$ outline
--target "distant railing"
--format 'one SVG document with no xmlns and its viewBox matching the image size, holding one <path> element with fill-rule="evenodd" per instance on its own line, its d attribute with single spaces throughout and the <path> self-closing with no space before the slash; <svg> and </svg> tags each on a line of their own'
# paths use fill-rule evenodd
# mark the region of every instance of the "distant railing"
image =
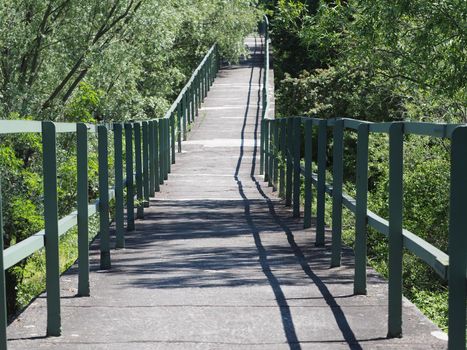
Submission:
<svg viewBox="0 0 467 350">
<path fill-rule="evenodd" d="M 328 120 L 305 117 L 294 117 L 273 119 L 266 116 L 262 122 L 261 165 L 265 181 L 279 189 L 279 195 L 285 197 L 285 205 L 292 205 L 294 217 L 300 217 L 301 182 L 304 177 L 304 228 L 311 228 L 313 186 L 316 187 L 317 210 L 316 225 L 316 246 L 325 246 L 325 193 L 332 197 L 332 222 L 331 267 L 341 266 L 342 208 L 347 207 L 355 216 L 355 261 L 354 294 L 366 294 L 367 240 L 367 226 L 389 238 L 388 337 L 402 337 L 402 266 L 403 248 L 407 249 L 433 268 L 442 279 L 449 282 L 449 335 L 448 346 L 451 350 L 466 349 L 466 322 L 467 200 L 467 125 L 405 122 L 372 123 L 348 118 Z M 403 136 L 409 134 L 451 139 L 451 149 L 450 210 L 449 223 L 449 255 L 414 234 L 403 228 Z M 389 135 L 389 221 L 370 211 L 367 206 L 368 190 L 368 142 L 370 133 L 383 133 Z M 357 132 L 356 199 L 343 192 L 343 182 L 344 130 Z M 332 184 L 326 183 L 326 155 L 328 128 L 333 128 Z M 317 174 L 312 171 L 313 128 L 317 128 Z M 304 151 L 304 165 L 301 156 L 302 142 Z M 269 68 L 267 59 L 264 69 L 266 73 Z"/>
<path fill-rule="evenodd" d="M 182 142 L 186 138 L 189 124 L 193 122 L 213 82 L 219 67 L 219 54 L 217 45 L 213 45 L 208 52 L 163 118 L 141 121 L 109 124 L 57 123 L 46 121 L 0 120 L 0 134 L 42 133 L 43 153 L 44 215 L 45 228 L 39 232 L 5 250 L 3 248 L 3 225 L 1 211 L 2 206 L 0 193 L 0 248 L 3 253 L 0 257 L 0 349 L 6 349 L 7 345 L 6 329 L 7 325 L 7 317 L 5 287 L 5 270 L 45 247 L 46 261 L 47 325 L 47 336 L 59 336 L 61 332 L 59 268 L 59 237 L 77 225 L 78 235 L 78 296 L 90 296 L 89 275 L 89 265 L 88 220 L 91 215 L 99 212 L 100 268 L 107 269 L 111 268 L 109 220 L 109 201 L 115 198 L 115 216 L 116 248 L 125 247 L 124 209 L 125 203 L 127 212 L 127 232 L 135 229 L 135 198 L 134 187 L 136 187 L 136 218 L 144 218 L 144 207 L 149 206 L 149 198 L 155 194 L 167 178 L 175 161 L 176 142 L 180 153 Z M 77 133 L 77 210 L 63 218 L 58 219 L 57 182 L 57 152 L 56 136 L 60 133 Z M 88 134 L 96 134 L 98 139 L 98 170 L 99 198 L 93 203 L 89 205 L 88 190 Z M 108 138 L 109 132 L 113 134 L 115 183 L 114 188 L 109 188 Z M 125 138 L 125 180 L 123 176 L 123 131 Z M 127 188 L 127 200 L 124 204 L 124 188 Z"/>
</svg>

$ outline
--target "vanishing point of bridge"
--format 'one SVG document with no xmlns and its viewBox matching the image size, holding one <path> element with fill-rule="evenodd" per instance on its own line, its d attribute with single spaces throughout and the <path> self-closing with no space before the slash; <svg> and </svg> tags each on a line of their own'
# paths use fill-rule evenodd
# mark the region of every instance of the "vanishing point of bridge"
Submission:
<svg viewBox="0 0 467 350">
<path fill-rule="evenodd" d="M 260 152 L 264 81 L 273 89 L 272 78 L 264 79 L 262 37 L 251 37 L 246 40 L 252 58 L 220 70 L 191 127 L 185 127 L 187 136 L 165 182 L 144 210 L 144 218 L 136 219 L 134 231 L 124 233 L 124 249 L 115 249 L 113 233 L 123 218 L 111 227 L 110 243 L 97 239 L 90 247 L 89 297 L 78 297 L 78 264 L 60 277 L 61 336 L 47 336 L 48 327 L 54 327 L 47 318 L 47 294 L 41 295 L 7 327 L 8 349 L 328 349 L 445 349 L 448 345 L 444 334 L 404 298 L 402 304 L 403 337 L 388 338 L 388 283 L 370 269 L 366 269 L 366 295 L 354 294 L 354 255 L 350 249 L 343 248 L 340 267 L 331 268 L 330 231 L 325 229 L 325 247 L 315 246 L 315 218 L 309 228 L 303 229 L 303 220 L 294 216 L 278 195 L 279 190 L 268 185 L 260 174 Z M 111 269 L 102 269 L 102 243 L 110 245 Z M 142 206 L 136 215 L 142 217 Z"/>
</svg>

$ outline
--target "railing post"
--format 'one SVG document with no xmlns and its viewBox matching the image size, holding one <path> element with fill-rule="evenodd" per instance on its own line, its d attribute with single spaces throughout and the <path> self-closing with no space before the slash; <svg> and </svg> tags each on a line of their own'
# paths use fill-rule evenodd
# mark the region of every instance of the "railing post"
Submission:
<svg viewBox="0 0 467 350">
<path fill-rule="evenodd" d="M 278 119 L 274 119 L 273 124 L 274 122 L 273 135 L 273 167 L 272 174 L 273 182 L 272 180 L 273 189 L 276 190 L 278 186 L 278 177 L 279 155 L 279 136 L 280 122 Z"/>
<path fill-rule="evenodd" d="M 158 122 L 158 128 L 157 132 L 158 136 L 158 143 L 157 141 L 158 148 L 158 156 L 157 160 L 159 165 L 159 183 L 163 185 L 165 178 L 165 171 L 164 150 L 164 135 L 162 121 L 161 123 L 159 119 Z"/>
<path fill-rule="evenodd" d="M 133 132 L 131 123 L 124 123 L 125 133 L 126 159 L 126 174 L 127 182 L 126 180 L 127 196 L 127 231 L 133 231 L 135 228 L 134 205 L 134 183 L 133 176 L 134 178 L 133 163 Z M 124 246 L 124 240 L 123 243 Z"/>
<path fill-rule="evenodd" d="M 178 103 L 177 108 L 177 132 L 178 152 L 179 153 L 183 152 L 182 151 L 182 142 L 181 144 L 182 138 L 182 101 L 181 99 Z"/>
<path fill-rule="evenodd" d="M 88 217 L 88 139 L 87 126 L 83 123 L 78 123 L 77 126 L 77 219 L 78 241 L 78 296 L 90 296 L 89 277 L 89 240 Z"/>
<path fill-rule="evenodd" d="M 359 295 L 367 295 L 366 269 L 367 261 L 367 208 L 368 186 L 368 157 L 369 135 L 369 124 L 361 123 L 358 128 L 357 150 L 356 193 L 356 208 L 355 231 L 355 246 L 354 250 L 355 254 L 354 294 Z"/>
<path fill-rule="evenodd" d="M 273 171 L 274 157 L 274 138 L 273 138 L 275 126 L 274 120 L 270 120 L 268 121 L 269 127 L 269 140 L 268 144 L 269 154 L 269 160 L 267 165 L 268 169 L 268 184 L 269 188 L 274 186 L 273 181 L 273 177 L 274 169 Z"/>
<path fill-rule="evenodd" d="M 260 169 L 259 171 L 261 176 L 262 175 L 264 174 L 264 156 L 265 132 L 265 126 L 266 120 L 262 119 L 260 125 Z"/>
<path fill-rule="evenodd" d="M 293 145 L 293 118 L 287 118 L 287 124 L 286 131 L 287 135 L 285 155 L 286 157 L 286 187 L 285 206 L 292 206 L 293 174 L 293 163 L 292 159 Z"/>
<path fill-rule="evenodd" d="M 166 143 L 165 120 L 163 119 L 159 119 L 159 160 L 162 171 L 163 180 L 166 180 L 167 167 L 166 154 Z M 189 110 L 190 109 L 190 105 L 188 105 Z"/>
<path fill-rule="evenodd" d="M 46 121 L 48 122 L 42 122 L 43 163 L 44 206 L 45 236 L 46 272 L 47 310 L 47 336 L 60 336 L 61 332 L 60 297 L 60 284 L 59 277 L 60 273 L 59 266 L 59 246 L 58 223 L 57 173 L 56 148 L 56 136 L 55 123 Z"/>
<path fill-rule="evenodd" d="M 160 142 L 160 125 L 159 120 L 155 120 L 154 123 L 153 133 L 154 143 L 154 154 L 155 174 L 155 178 L 156 190 L 160 192 L 160 185 L 163 184 L 163 178 L 161 174 L 162 168 L 163 165 L 160 162 L 160 155 L 161 151 Z"/>
<path fill-rule="evenodd" d="M 124 248 L 124 239 L 125 241 L 124 232 L 124 196 L 123 173 L 123 161 L 122 150 L 123 146 L 122 139 L 122 124 L 120 123 L 113 124 L 114 146 L 114 155 L 115 185 L 115 216 L 116 238 L 116 248 Z"/>
<path fill-rule="evenodd" d="M 150 120 L 152 121 L 149 121 L 148 136 L 149 142 L 149 195 L 150 197 L 154 197 L 155 193 L 155 180 L 156 176 L 155 169 L 155 161 L 156 157 L 155 152 L 155 148 L 157 144 L 157 142 L 155 142 L 154 132 L 156 125 L 154 120 Z"/>
<path fill-rule="evenodd" d="M 464 126 L 455 129 L 452 135 L 451 156 L 451 177 L 450 200 L 449 241 L 449 245 L 448 249 L 449 255 L 449 311 L 448 326 L 449 332 L 448 349 L 466 349 L 466 293 L 467 293 L 465 272 L 467 267 L 467 236 L 465 230 L 467 226 L 467 212 L 466 208 L 467 188 L 466 182 L 467 174 L 467 165 L 466 161 L 467 145 L 467 128 Z"/>
<path fill-rule="evenodd" d="M 280 132 L 279 149 L 281 157 L 280 161 L 279 180 L 279 196 L 283 198 L 285 195 L 285 173 L 286 151 L 286 125 L 287 121 L 284 117 L 279 120 L 280 126 Z"/>
<path fill-rule="evenodd" d="M 304 149 L 305 163 L 304 165 L 305 169 L 305 173 L 304 202 L 304 228 L 308 228 L 311 227 L 312 209 L 312 140 L 313 124 L 313 120 L 307 118 L 304 123 L 304 136 L 305 140 L 304 144 L 305 150 Z"/>
<path fill-rule="evenodd" d="M 205 99 L 209 90 L 208 83 L 208 71 L 207 62 L 206 60 L 204 67 L 204 75 L 203 79 L 204 81 L 204 97 Z"/>
<path fill-rule="evenodd" d="M 193 80 L 190 85 L 190 93 L 191 99 L 190 97 L 191 103 L 191 110 L 192 122 L 194 122 L 195 118 L 195 110 L 196 112 L 195 103 L 195 91 L 194 80 Z"/>
<path fill-rule="evenodd" d="M 318 161 L 318 167 L 317 174 L 318 178 L 317 189 L 317 211 L 316 238 L 315 246 L 324 246 L 325 242 L 325 197 L 326 175 L 326 163 L 327 159 L 326 155 L 327 143 L 327 120 L 319 120 L 318 129 L 318 153 L 317 157 Z"/>
<path fill-rule="evenodd" d="M 0 180 L 0 249 L 1 253 L 0 260 L 0 308 L 1 312 L 0 317 L 0 348 L 6 350 L 7 348 L 7 335 L 6 331 L 7 327 L 7 316 L 6 293 L 5 276 L 3 255 L 4 247 L 3 239 L 4 237 L 3 226 L 2 205 L 1 184 Z"/>
<path fill-rule="evenodd" d="M 197 112 L 199 116 L 199 109 L 201 106 L 201 88 L 200 75 L 200 71 L 198 70 L 196 74 L 196 82 L 197 100 Z"/>
<path fill-rule="evenodd" d="M 142 176 L 142 163 L 141 154 L 142 150 L 141 137 L 141 126 L 139 122 L 133 123 L 135 143 L 135 165 L 136 169 L 135 170 L 137 199 L 138 203 L 137 210 L 137 219 L 144 219 L 143 191 Z"/>
<path fill-rule="evenodd" d="M 270 120 L 266 119 L 264 121 L 264 181 L 268 181 L 269 179 L 269 162 L 270 152 L 269 148 L 270 140 L 270 131 L 269 133 L 270 127 Z"/>
<path fill-rule="evenodd" d="M 402 337 L 402 270 L 403 248 L 402 223 L 403 219 L 403 140 L 404 124 L 395 122 L 391 126 L 389 132 L 389 286 L 388 295 L 389 299 L 388 314 L 388 338 Z"/>
<path fill-rule="evenodd" d="M 109 219 L 109 208 L 108 161 L 108 131 L 106 125 L 98 125 L 98 154 L 99 188 L 99 200 L 100 244 L 100 268 L 103 270 L 110 269 L 111 265 L 110 250 Z"/>
<path fill-rule="evenodd" d="M 186 89 L 181 99 L 182 107 L 182 111 L 183 129 L 183 141 L 186 141 L 187 139 L 187 101 L 186 94 L 187 96 L 187 92 Z"/>
<path fill-rule="evenodd" d="M 176 154 L 176 147 L 175 142 L 176 144 L 175 133 L 175 118 L 176 112 L 172 112 L 172 113 L 170 116 L 169 122 L 170 124 L 170 138 L 171 144 L 170 142 L 171 156 L 171 164 L 175 164 L 176 162 L 176 158 L 175 160 Z"/>
<path fill-rule="evenodd" d="M 149 164 L 149 152 L 150 144 L 149 139 L 150 129 L 148 121 L 142 121 L 142 133 L 143 139 L 142 137 L 143 165 L 143 186 L 144 206 L 149 208 L 150 187 Z"/>
<path fill-rule="evenodd" d="M 342 234 L 342 199 L 343 177 L 343 147 L 344 125 L 344 120 L 336 120 L 333 130 L 333 180 L 332 203 L 332 246 L 331 267 L 337 267 L 341 265 L 341 250 L 342 242 L 341 238 Z"/>
<path fill-rule="evenodd" d="M 201 92 L 201 100 L 202 104 L 204 102 L 205 94 L 205 64 L 203 64 L 202 68 L 201 66 L 200 74 Z"/>
<path fill-rule="evenodd" d="M 300 197 L 301 177 L 300 175 L 301 171 L 300 167 L 301 151 L 301 137 L 302 139 L 301 130 L 301 118 L 296 116 L 293 120 L 293 138 L 294 136 L 293 145 L 293 165 L 294 169 L 293 174 L 293 217 L 300 218 Z"/>
<path fill-rule="evenodd" d="M 165 152 L 166 170 L 167 174 L 171 173 L 171 154 L 170 147 L 171 149 L 170 130 L 170 119 L 166 118 L 163 119 L 164 125 L 165 145 Z"/>
</svg>

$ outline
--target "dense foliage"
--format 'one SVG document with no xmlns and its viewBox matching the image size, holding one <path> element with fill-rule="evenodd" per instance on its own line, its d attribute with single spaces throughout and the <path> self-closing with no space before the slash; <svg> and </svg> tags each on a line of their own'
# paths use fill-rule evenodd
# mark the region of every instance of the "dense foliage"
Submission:
<svg viewBox="0 0 467 350">
<path fill-rule="evenodd" d="M 244 51 L 243 38 L 256 28 L 259 15 L 252 1 L 242 0 L 58 0 L 2 0 L 0 6 L 0 119 L 22 119 L 95 122 L 153 118 L 162 116 L 211 45 L 218 42 L 222 57 L 228 61 L 235 61 Z M 42 149 L 40 135 L 29 135 L 2 136 L 0 146 L 0 161 L 5 229 L 5 248 L 40 230 L 43 226 L 41 159 Z M 76 150 L 73 136 L 59 137 L 59 189 L 60 217 L 68 214 L 76 204 Z M 28 261 L 7 271 L 9 313 L 24 305 L 41 289 L 21 284 L 26 275 L 34 275 L 34 269 Z M 97 183 L 97 163 L 94 152 L 90 152 L 90 196 L 95 199 L 98 194 Z M 96 140 L 91 137 L 91 147 L 95 147 Z"/>
<path fill-rule="evenodd" d="M 334 1 L 303 0 L 299 1 L 278 0 L 269 3 L 274 51 L 276 94 L 276 112 L 279 116 L 306 115 L 325 118 L 350 117 L 372 121 L 408 120 L 458 122 L 467 122 L 466 85 L 467 68 L 465 52 L 467 33 L 465 1 L 459 0 L 421 1 L 396 0 L 390 3 L 378 0 Z M 404 226 L 442 250 L 447 251 L 448 191 L 449 185 L 449 142 L 419 137 L 407 137 L 405 142 L 404 195 Z M 404 293 L 442 327 L 446 327 L 447 298 L 445 284 L 437 278 L 434 272 L 412 255 L 404 254 Z M 388 213 L 388 141 L 386 137 L 371 136 L 369 174 L 369 208 L 387 219 Z M 387 243 L 380 234 L 370 231 L 368 248 L 371 262 L 382 274 L 387 275 Z M 345 188 L 351 194 L 355 187 L 355 161 L 356 141 L 355 134 L 346 131 Z M 345 219 L 347 229 L 345 237 L 348 244 L 352 244 L 354 237 L 354 223 L 349 214 Z"/>
</svg>

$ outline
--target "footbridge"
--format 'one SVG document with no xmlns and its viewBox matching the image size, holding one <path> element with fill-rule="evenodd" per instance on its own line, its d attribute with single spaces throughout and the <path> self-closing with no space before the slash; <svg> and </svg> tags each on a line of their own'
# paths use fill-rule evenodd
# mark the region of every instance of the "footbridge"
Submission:
<svg viewBox="0 0 467 350">
<path fill-rule="evenodd" d="M 4 250 L 0 263 L 3 271 L 45 247 L 47 280 L 46 291 L 7 325 L 4 277 L 1 273 L 1 349 L 19 349 L 419 349 L 465 349 L 467 218 L 467 126 L 414 123 L 371 123 L 351 119 L 323 120 L 305 117 L 274 118 L 273 73 L 269 66 L 269 41 L 266 35 L 248 37 L 245 42 L 251 54 L 236 65 L 223 65 L 216 46 L 212 47 L 166 115 L 160 119 L 100 125 L 21 121 L 0 121 L 0 134 L 41 133 L 43 142 L 44 230 Z M 402 228 L 403 135 L 412 134 L 452 139 L 449 255 Z M 449 338 L 402 295 L 402 249 L 409 249 L 449 282 Z M 368 138 L 371 133 L 389 133 L 390 159 L 389 218 L 382 218 L 367 209 L 368 175 Z M 78 170 L 77 211 L 61 219 L 57 213 L 57 134 L 76 133 Z M 389 280 L 384 279 L 367 265 L 366 233 L 369 226 L 389 238 Z M 356 199 L 343 192 L 343 132 L 354 132 L 358 136 Z M 60 236 L 77 225 L 79 256 L 77 263 L 60 277 L 58 256 Z M 99 199 L 91 203 L 88 194 L 88 153 L 97 151 L 99 168 Z M 349 249 L 341 243 L 343 207 L 355 213 L 355 249 Z M 99 215 L 99 236 L 89 244 L 89 217 Z M 325 201 L 332 203 L 332 227 L 325 223 Z M 327 147 L 332 136 L 331 153 Z M 108 219 L 112 207 L 113 220 Z"/>
</svg>

